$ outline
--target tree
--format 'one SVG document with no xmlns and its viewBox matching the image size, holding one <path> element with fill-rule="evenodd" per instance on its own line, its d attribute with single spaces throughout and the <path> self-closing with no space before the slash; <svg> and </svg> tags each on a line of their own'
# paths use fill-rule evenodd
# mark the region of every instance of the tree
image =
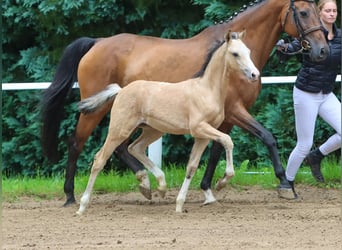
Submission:
<svg viewBox="0 0 342 250">
<path fill-rule="evenodd" d="M 86 36 L 93 37 L 103 37 L 125 32 L 170 38 L 184 38 L 193 36 L 208 26 L 232 16 L 242 6 L 249 3 L 249 0 L 234 1 L 230 0 L 194 0 L 190 1 L 178 0 L 167 1 L 157 0 L 125 0 L 107 1 L 103 0 L 73 1 L 68 0 L 52 1 L 26 0 L 2 0 L 2 8 L 3 82 L 51 81 L 53 74 L 65 47 L 78 37 Z M 3 92 L 3 113 L 2 117 L 3 139 L 2 151 L 3 155 L 3 169 L 5 174 L 10 175 L 22 174 L 27 175 L 47 175 L 63 173 L 66 165 L 67 139 L 74 130 L 78 113 L 75 105 L 79 98 L 79 90 L 73 90 L 66 106 L 66 119 L 62 123 L 60 133 L 61 142 L 58 146 L 62 158 L 57 164 L 51 165 L 42 155 L 39 134 L 39 111 L 40 91 L 11 91 Z M 263 88 L 250 113 L 277 137 L 281 155 L 286 159 L 295 141 L 291 92 L 291 86 L 268 86 Z M 266 147 L 257 139 L 234 127 L 231 135 L 235 144 L 234 157 L 236 164 L 246 159 L 256 162 L 264 162 L 269 165 L 269 157 Z M 164 161 L 169 162 L 186 163 L 193 142 L 191 136 L 171 136 L 167 135 L 164 140 Z M 80 158 L 80 171 L 86 171 L 93 156 L 102 144 L 107 132 L 108 118 L 107 116 L 95 130 L 85 146 Z M 272 55 L 263 71 L 263 75 L 295 75 L 301 62 L 294 57 L 282 67 L 278 67 L 278 58 Z M 332 132 L 319 122 L 316 142 L 319 143 Z M 209 153 L 205 153 L 203 160 L 207 159 Z M 115 165 L 120 165 L 114 156 Z"/>
</svg>

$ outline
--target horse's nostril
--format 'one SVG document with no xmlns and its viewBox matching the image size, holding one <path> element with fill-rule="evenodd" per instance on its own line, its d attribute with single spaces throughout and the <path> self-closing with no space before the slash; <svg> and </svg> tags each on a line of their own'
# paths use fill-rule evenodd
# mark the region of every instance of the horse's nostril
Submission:
<svg viewBox="0 0 342 250">
<path fill-rule="evenodd" d="M 258 78 L 258 74 L 253 72 L 252 72 L 251 76 L 252 78 L 250 79 L 257 80 Z"/>
<path fill-rule="evenodd" d="M 320 52 L 320 56 L 324 56 L 326 53 L 324 48 L 321 48 Z"/>
</svg>

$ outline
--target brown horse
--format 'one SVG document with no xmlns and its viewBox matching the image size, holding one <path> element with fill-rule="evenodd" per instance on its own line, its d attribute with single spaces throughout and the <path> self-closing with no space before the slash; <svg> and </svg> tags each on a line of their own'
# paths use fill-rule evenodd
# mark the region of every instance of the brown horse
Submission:
<svg viewBox="0 0 342 250">
<path fill-rule="evenodd" d="M 190 78 L 199 71 L 210 50 L 216 43 L 221 41 L 224 34 L 229 30 L 247 30 L 246 44 L 251 50 L 251 56 L 256 67 L 261 71 L 268 59 L 273 47 L 282 32 L 301 39 L 308 45 L 310 55 L 315 61 L 324 60 L 329 50 L 321 27 L 314 0 L 266 0 L 254 2 L 247 7 L 243 7 L 239 14 L 225 22 L 207 28 L 195 36 L 188 39 L 166 39 L 128 34 L 119 34 L 111 37 L 95 39 L 87 38 L 81 38 L 70 44 L 64 52 L 52 83 L 43 95 L 42 106 L 42 117 L 43 121 L 42 136 L 42 146 L 48 156 L 51 160 L 57 151 L 58 139 L 58 132 L 62 116 L 65 99 L 74 82 L 78 81 L 82 100 L 104 89 L 109 84 L 115 82 L 124 86 L 135 80 L 142 79 L 160 81 L 177 82 Z M 220 128 L 221 131 L 228 132 L 236 125 L 246 130 L 259 138 L 268 148 L 275 172 L 280 181 L 279 190 L 290 191 L 291 187 L 286 179 L 273 135 L 254 119 L 247 111 L 255 101 L 261 89 L 261 83 L 251 85 L 239 74 L 231 74 L 230 79 L 231 84 L 227 91 L 227 100 L 225 106 L 226 118 Z M 77 167 L 77 160 L 87 139 L 94 129 L 110 109 L 110 103 L 99 112 L 87 115 L 80 114 L 75 133 L 69 140 L 69 153 L 64 188 L 67 198 L 65 205 L 75 202 L 74 193 L 74 178 Z M 217 162 L 223 148 L 214 142 L 206 172 L 201 184 L 202 190 L 209 190 Z M 134 157 L 127 153 L 127 144 L 117 148 L 116 152 L 129 166 L 136 174 L 137 178 L 141 179 L 140 173 L 143 168 Z"/>
<path fill-rule="evenodd" d="M 122 88 L 117 84 L 111 84 L 104 90 L 95 95 L 85 99 L 79 103 L 79 110 L 86 115 L 100 109 L 107 102 L 115 100 L 112 106 L 109 128 L 105 143 L 95 156 L 87 187 L 81 199 L 80 207 L 77 213 L 82 214 L 90 200 L 91 193 L 98 173 L 102 170 L 106 162 L 116 148 L 131 136 L 137 127 L 141 127 L 142 131 L 140 136 L 128 147 L 130 153 L 154 174 L 159 184 L 158 190 L 164 198 L 167 186 L 164 173 L 160 168 L 156 167 L 146 155 L 147 146 L 159 138 L 165 133 L 178 134 L 176 135 L 191 134 L 194 138 L 194 143 L 187 166 L 186 175 L 181 189 L 177 198 L 176 212 L 182 212 L 189 186 L 198 166 L 202 154 L 211 139 L 221 143 L 226 151 L 226 169 L 225 174 L 221 181 L 224 185 L 234 174 L 233 159 L 232 155 L 233 143 L 229 135 L 217 130 L 223 121 L 225 116 L 224 108 L 229 81 L 229 75 L 239 72 L 249 81 L 255 81 L 259 79 L 259 72 L 250 58 L 250 51 L 241 40 L 245 37 L 245 31 L 238 33 L 229 31 L 225 37 L 225 42 L 215 50 L 201 77 L 189 79 L 176 84 L 156 81 L 137 80 Z M 147 189 L 151 189 L 148 184 Z"/>
</svg>

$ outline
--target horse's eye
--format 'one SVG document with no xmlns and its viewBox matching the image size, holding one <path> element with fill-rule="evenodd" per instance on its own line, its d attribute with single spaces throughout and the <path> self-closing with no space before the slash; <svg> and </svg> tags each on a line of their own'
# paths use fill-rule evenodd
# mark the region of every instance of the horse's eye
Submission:
<svg viewBox="0 0 342 250">
<path fill-rule="evenodd" d="M 240 55 L 238 53 L 234 52 L 231 54 L 235 57 L 238 57 Z"/>
<path fill-rule="evenodd" d="M 308 13 L 309 12 L 303 11 L 298 12 L 300 13 L 301 17 L 308 17 Z"/>
</svg>

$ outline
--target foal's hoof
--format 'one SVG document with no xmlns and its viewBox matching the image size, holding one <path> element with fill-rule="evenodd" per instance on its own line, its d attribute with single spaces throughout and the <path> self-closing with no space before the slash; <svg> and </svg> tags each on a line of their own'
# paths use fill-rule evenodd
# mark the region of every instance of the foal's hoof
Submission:
<svg viewBox="0 0 342 250">
<path fill-rule="evenodd" d="M 291 200 L 299 198 L 298 197 L 298 195 L 294 192 L 293 192 L 292 188 L 288 188 L 278 187 L 278 190 L 277 188 L 279 198 L 280 198 Z"/>
<path fill-rule="evenodd" d="M 164 198 L 165 198 L 166 193 L 166 189 L 162 188 L 158 188 L 158 191 L 161 197 Z"/>
<path fill-rule="evenodd" d="M 152 194 L 150 189 L 145 187 L 146 186 L 139 185 L 139 190 L 140 192 L 146 199 L 151 200 L 152 200 Z"/>
<path fill-rule="evenodd" d="M 221 180 L 219 181 L 218 181 L 215 187 L 216 191 L 219 191 L 225 187 L 226 187 L 227 181 L 228 180 Z"/>
</svg>

